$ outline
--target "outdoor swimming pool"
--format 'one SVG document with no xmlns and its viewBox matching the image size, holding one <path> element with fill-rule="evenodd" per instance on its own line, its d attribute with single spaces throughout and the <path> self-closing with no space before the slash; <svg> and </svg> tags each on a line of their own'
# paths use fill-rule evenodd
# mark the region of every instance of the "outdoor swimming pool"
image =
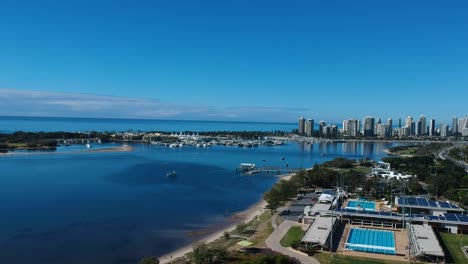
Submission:
<svg viewBox="0 0 468 264">
<path fill-rule="evenodd" d="M 362 200 L 352 200 L 350 201 L 349 201 L 347 206 L 345 207 L 348 209 L 354 209 L 358 210 L 360 209 L 362 210 L 375 211 L 375 202 L 368 201 Z"/>
<path fill-rule="evenodd" d="M 360 251 L 374 253 L 387 254 L 396 255 L 395 246 L 395 242 L 394 235 L 393 231 L 377 230 L 372 229 L 356 228 L 351 228 L 349 234 L 345 247 L 348 250 Z"/>
</svg>

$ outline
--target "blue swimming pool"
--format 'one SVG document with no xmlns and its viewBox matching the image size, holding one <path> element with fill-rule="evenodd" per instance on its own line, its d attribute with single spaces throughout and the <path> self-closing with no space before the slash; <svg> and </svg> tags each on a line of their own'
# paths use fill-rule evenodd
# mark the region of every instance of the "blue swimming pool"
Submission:
<svg viewBox="0 0 468 264">
<path fill-rule="evenodd" d="M 371 211 L 375 211 L 375 202 L 368 201 L 362 200 L 352 200 L 350 201 L 349 201 L 347 206 L 345 207 L 348 209 L 354 209 L 358 210 L 359 209 Z"/>
<path fill-rule="evenodd" d="M 359 228 L 351 228 L 345 247 L 348 250 L 360 251 L 373 253 L 388 254 L 395 255 L 396 253 L 395 246 L 394 231 L 378 230 Z"/>
</svg>

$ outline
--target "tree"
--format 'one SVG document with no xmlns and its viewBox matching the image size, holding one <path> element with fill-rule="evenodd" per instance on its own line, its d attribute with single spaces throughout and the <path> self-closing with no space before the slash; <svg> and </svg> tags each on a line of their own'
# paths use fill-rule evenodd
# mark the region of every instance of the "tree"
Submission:
<svg viewBox="0 0 468 264">
<path fill-rule="evenodd" d="M 159 262 L 158 258 L 154 257 L 144 257 L 144 258 L 140 260 L 139 264 L 159 264 Z"/>
</svg>

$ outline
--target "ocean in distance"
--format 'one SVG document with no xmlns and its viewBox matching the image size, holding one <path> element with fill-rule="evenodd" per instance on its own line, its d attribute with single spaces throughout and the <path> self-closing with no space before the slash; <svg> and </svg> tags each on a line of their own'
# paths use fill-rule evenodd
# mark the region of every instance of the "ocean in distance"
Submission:
<svg viewBox="0 0 468 264">
<path fill-rule="evenodd" d="M 11 133 L 15 131 L 20 131 L 37 132 L 42 131 L 46 132 L 61 131 L 69 132 L 86 131 L 96 131 L 100 132 L 107 131 L 114 131 L 118 132 L 131 130 L 136 131 L 150 131 L 171 132 L 192 131 L 196 132 L 215 131 L 268 131 L 279 130 L 289 132 L 298 127 L 296 123 L 244 122 L 218 121 L 197 121 L 136 119 L 97 118 L 55 117 L 28 117 L 0 116 L 0 133 Z"/>
<path fill-rule="evenodd" d="M 27 263 L 123 263 L 137 263 L 141 257 L 151 255 L 158 256 L 200 239 L 197 233 L 205 234 L 232 224 L 232 213 L 243 211 L 261 199 L 262 195 L 277 181 L 277 177 L 269 175 L 246 176 L 237 174 L 234 169 L 242 162 L 250 162 L 267 166 L 284 166 L 287 162 L 291 168 L 305 168 L 338 157 L 357 159 L 366 157 L 378 160 L 387 155 L 381 151 L 397 143 L 354 142 L 326 144 L 301 144 L 289 142 L 283 146 L 248 148 L 217 146 L 210 148 L 197 148 L 193 147 L 171 148 L 142 144 L 133 144 L 134 151 L 113 153 L 109 152 L 78 154 L 66 154 L 71 150 L 75 151 L 85 146 L 60 147 L 57 154 L 0 156 L 0 263 L 22 264 Z M 165 177 L 169 171 L 177 171 L 177 177 L 173 179 Z M 118 144 L 103 144 L 98 147 L 118 146 Z"/>
</svg>

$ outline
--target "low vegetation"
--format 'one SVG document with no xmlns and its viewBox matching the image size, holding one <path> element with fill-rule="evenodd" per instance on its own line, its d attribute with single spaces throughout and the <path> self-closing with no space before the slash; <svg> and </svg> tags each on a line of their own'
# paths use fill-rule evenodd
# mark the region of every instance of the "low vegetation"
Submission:
<svg viewBox="0 0 468 264">
<path fill-rule="evenodd" d="M 409 262 L 405 262 L 390 260 L 382 259 L 378 259 L 362 257 L 347 256 L 338 254 L 334 254 L 332 259 L 331 254 L 327 253 L 318 253 L 313 256 L 322 264 L 354 264 L 358 263 L 365 264 L 402 264 L 407 263 Z"/>
<path fill-rule="evenodd" d="M 291 247 L 295 245 L 300 241 L 304 234 L 302 227 L 298 226 L 293 226 L 295 227 L 291 227 L 285 235 L 280 241 L 280 244 L 284 247 Z"/>
<path fill-rule="evenodd" d="M 468 261 L 461 249 L 462 246 L 468 246 L 468 235 L 460 235 L 444 233 L 440 233 L 441 236 L 445 245 L 449 251 L 450 255 L 447 259 L 449 264 L 450 263 L 467 263 Z"/>
<path fill-rule="evenodd" d="M 431 143 L 429 144 L 412 145 L 402 146 L 398 146 L 390 148 L 389 151 L 396 154 L 401 155 L 422 156 L 431 155 L 435 152 L 445 147 L 449 146 L 449 144 L 441 143 Z"/>
</svg>

